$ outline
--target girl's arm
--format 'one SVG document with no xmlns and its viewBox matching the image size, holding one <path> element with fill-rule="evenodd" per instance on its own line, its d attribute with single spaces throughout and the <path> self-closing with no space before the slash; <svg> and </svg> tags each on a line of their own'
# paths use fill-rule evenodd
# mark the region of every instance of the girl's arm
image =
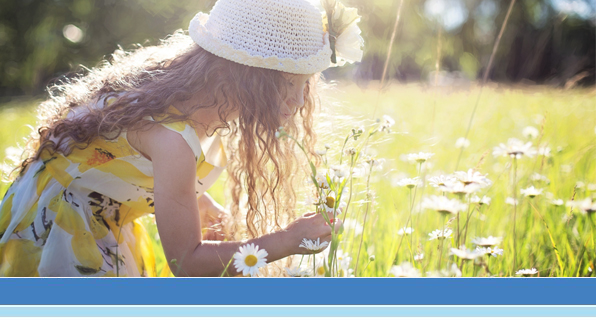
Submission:
<svg viewBox="0 0 596 320">
<path fill-rule="evenodd" d="M 268 252 L 267 262 L 271 262 L 293 254 L 306 254 L 305 249 L 298 247 L 302 238 L 315 239 L 319 238 L 323 241 L 330 241 L 331 229 L 319 214 L 310 214 L 300 217 L 283 230 L 246 241 L 231 241 L 227 242 L 211 241 L 203 241 L 201 234 L 201 223 L 198 204 L 195 193 L 196 164 L 193 152 L 181 136 L 161 126 L 153 126 L 149 131 L 137 132 L 138 142 L 137 146 L 145 152 L 153 162 L 155 185 L 155 212 L 157 225 L 164 250 L 172 271 L 179 276 L 220 276 L 240 246 L 252 242 Z M 227 271 L 230 275 L 238 274 L 232 262 Z M 338 229 L 341 223 L 336 223 Z"/>
</svg>

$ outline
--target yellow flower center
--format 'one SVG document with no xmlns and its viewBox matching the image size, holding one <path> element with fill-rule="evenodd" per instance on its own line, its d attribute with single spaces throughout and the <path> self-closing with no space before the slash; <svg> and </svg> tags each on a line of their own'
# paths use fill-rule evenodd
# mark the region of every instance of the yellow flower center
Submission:
<svg viewBox="0 0 596 320">
<path fill-rule="evenodd" d="M 333 208 L 335 203 L 335 199 L 333 197 L 329 196 L 326 199 L 326 203 L 327 207 L 332 208 Z"/>
<path fill-rule="evenodd" d="M 317 268 L 317 274 L 320 275 L 324 275 L 325 273 L 325 269 L 322 265 L 321 267 Z"/>
<path fill-rule="evenodd" d="M 245 264 L 250 267 L 255 266 L 257 264 L 258 260 L 258 258 L 254 255 L 248 255 L 245 259 Z"/>
</svg>

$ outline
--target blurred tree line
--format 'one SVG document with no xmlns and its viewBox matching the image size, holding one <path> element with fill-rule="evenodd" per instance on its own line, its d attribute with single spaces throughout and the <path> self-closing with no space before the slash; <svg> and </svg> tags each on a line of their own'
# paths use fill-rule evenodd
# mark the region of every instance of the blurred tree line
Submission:
<svg viewBox="0 0 596 320">
<path fill-rule="evenodd" d="M 120 0 L 0 0 L 0 100 L 16 95 L 41 93 L 49 82 L 65 74 L 80 70 L 79 66 L 93 67 L 102 59 L 108 57 L 120 45 L 125 49 L 132 49 L 136 44 L 150 45 L 177 29 L 186 29 L 191 18 L 199 11 L 208 12 L 216 0 L 190 1 Z M 562 86 L 572 84 L 593 85 L 595 77 L 596 0 L 518 0 L 514 8 L 495 58 L 490 80 L 504 82 L 528 81 Z M 426 81 L 435 69 L 438 61 L 441 70 L 472 80 L 480 77 L 492 51 L 493 44 L 504 19 L 510 1 L 502 0 L 404 0 L 401 18 L 389 66 L 389 76 L 399 81 Z M 327 78 L 351 76 L 362 82 L 380 78 L 387 53 L 387 49 L 400 0 L 343 0 L 347 5 L 357 7 L 363 18 L 360 24 L 366 44 L 362 63 L 349 67 L 326 70 Z"/>
</svg>

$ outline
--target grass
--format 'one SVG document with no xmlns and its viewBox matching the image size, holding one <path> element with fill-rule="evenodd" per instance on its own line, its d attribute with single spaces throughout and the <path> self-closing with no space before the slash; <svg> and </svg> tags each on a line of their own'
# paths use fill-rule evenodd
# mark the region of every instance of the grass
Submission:
<svg viewBox="0 0 596 320">
<path fill-rule="evenodd" d="M 440 193 L 428 184 L 413 191 L 412 196 L 407 188 L 395 186 L 399 178 L 421 176 L 423 180 L 435 175 L 454 173 L 460 150 L 454 147 L 456 139 L 464 136 L 480 87 L 438 89 L 414 84 L 410 85 L 391 85 L 380 96 L 376 117 L 386 114 L 397 120 L 390 134 L 383 133 L 367 150 L 373 156 L 386 159 L 382 169 L 374 170 L 370 180 L 375 199 L 369 210 L 363 236 L 353 236 L 353 231 L 348 230 L 343 234 L 341 247 L 352 256 L 352 266 L 358 260 L 358 276 L 387 276 L 393 265 L 408 261 L 417 253 L 424 253 L 424 259 L 413 264 L 423 274 L 457 263 L 464 276 L 513 276 L 518 269 L 537 268 L 539 276 L 594 276 L 596 257 L 595 217 L 579 213 L 565 206 L 554 206 L 547 199 L 545 192 L 565 201 L 596 196 L 596 191 L 588 191 L 588 185 L 596 183 L 596 93 L 593 88 L 586 89 L 564 90 L 547 87 L 528 87 L 487 85 L 483 90 L 469 136 L 471 145 L 463 151 L 458 170 L 476 169 L 493 181 L 493 185 L 479 193 L 493 198 L 490 206 L 472 207 L 468 216 L 460 216 L 460 228 L 469 219 L 465 245 L 474 250 L 471 240 L 477 237 L 499 236 L 504 238 L 499 247 L 504 249 L 503 256 L 483 258 L 487 265 L 476 265 L 448 255 L 450 247 L 456 247 L 455 238 L 445 241 L 441 261 L 439 261 L 440 241 L 428 241 L 428 233 L 441 227 L 443 222 L 439 213 L 419 209 L 422 197 Z M 319 150 L 325 142 L 331 145 L 328 155 L 329 164 L 335 164 L 342 143 L 351 128 L 371 120 L 378 94 L 376 84 L 364 89 L 351 85 L 340 85 L 326 93 L 326 100 L 335 107 L 320 117 L 321 124 L 332 118 L 319 132 Z M 26 125 L 34 123 L 34 101 L 23 101 L 0 106 L 0 155 L 5 156 L 5 149 L 22 141 L 29 131 Z M 526 126 L 533 126 L 541 131 L 541 137 L 532 140 L 534 145 L 547 144 L 551 149 L 552 157 L 519 158 L 514 186 L 511 159 L 506 157 L 495 158 L 491 153 L 494 147 L 512 138 L 529 141 L 521 135 Z M 520 197 L 516 212 L 516 242 L 513 238 L 513 206 L 506 204 L 504 199 L 531 185 L 544 189 L 542 194 L 532 199 Z M 159 274 L 165 262 L 154 224 L 149 217 L 144 221 L 154 241 Z M 402 160 L 403 155 L 422 151 L 436 154 L 421 168 Z M 362 223 L 367 203 L 355 201 L 347 215 Z M 402 238 L 396 232 L 406 225 L 410 212 L 410 198 L 413 205 L 411 219 L 414 234 Z M 223 178 L 209 191 L 216 200 L 223 202 Z M 357 198 L 363 198 L 364 181 L 356 181 L 354 192 Z M 549 184 L 530 180 L 531 174 L 538 172 L 550 180 Z M 4 194 L 8 185 L 0 182 L 0 194 Z M 360 259 L 356 257 L 361 239 L 362 243 Z M 517 255 L 514 266 L 513 247 L 515 242 Z M 369 255 L 375 255 L 375 261 L 369 262 Z M 449 226 L 454 229 L 456 220 Z"/>
</svg>

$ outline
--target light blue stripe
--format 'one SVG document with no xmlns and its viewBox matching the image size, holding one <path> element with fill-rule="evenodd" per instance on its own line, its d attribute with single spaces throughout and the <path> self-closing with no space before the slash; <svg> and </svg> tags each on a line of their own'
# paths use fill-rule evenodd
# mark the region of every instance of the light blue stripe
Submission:
<svg viewBox="0 0 596 320">
<path fill-rule="evenodd" d="M 596 306 L 0 306 L 0 316 L 9 317 L 80 317 L 84 316 L 105 317 L 121 316 L 154 317 L 194 317 L 198 316 L 213 317 L 309 317 L 313 316 L 324 317 L 390 317 L 401 316 L 450 317 L 531 317 L 583 317 L 596 316 Z"/>
</svg>

